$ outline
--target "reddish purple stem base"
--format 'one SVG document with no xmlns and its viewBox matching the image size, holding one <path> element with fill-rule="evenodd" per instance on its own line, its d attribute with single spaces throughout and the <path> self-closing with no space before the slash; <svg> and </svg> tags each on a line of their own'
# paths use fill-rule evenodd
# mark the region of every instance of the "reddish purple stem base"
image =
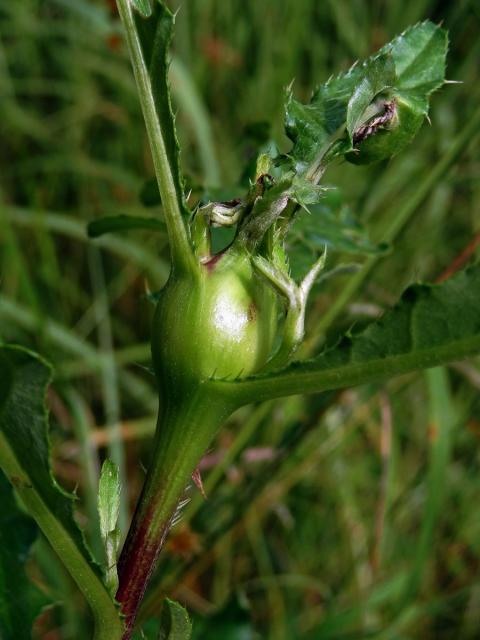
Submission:
<svg viewBox="0 0 480 640">
<path fill-rule="evenodd" d="M 152 518 L 151 510 L 141 515 L 139 507 L 142 501 L 140 499 L 134 518 L 134 523 L 130 530 L 121 553 L 118 565 L 119 587 L 115 598 L 121 605 L 121 611 L 125 618 L 125 631 L 122 640 L 130 640 L 137 614 L 149 581 L 155 568 L 159 554 L 165 541 L 168 531 L 168 524 L 157 535 L 152 536 L 151 526 Z"/>
</svg>

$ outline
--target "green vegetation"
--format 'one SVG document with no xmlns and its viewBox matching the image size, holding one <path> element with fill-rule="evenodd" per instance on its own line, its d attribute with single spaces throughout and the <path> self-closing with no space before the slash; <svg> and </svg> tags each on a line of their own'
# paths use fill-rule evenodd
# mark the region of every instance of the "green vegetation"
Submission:
<svg viewBox="0 0 480 640">
<path fill-rule="evenodd" d="M 16 491 L 2 481 L 0 490 L 6 511 L 0 522 L 0 636 L 7 638 L 33 638 L 128 638 L 137 619 L 135 638 L 378 638 L 476 638 L 480 630 L 477 577 L 479 525 L 473 506 L 477 495 L 480 325 L 480 268 L 473 263 L 480 241 L 478 222 L 478 150 L 473 143 L 480 124 L 476 31 L 480 18 L 475 4 L 330 2 L 190 2 L 177 13 L 170 77 L 172 105 L 165 76 L 173 15 L 156 0 L 119 0 L 120 22 L 113 2 L 86 0 L 27 0 L 0 7 L 1 185 L 0 394 L 0 465 Z M 444 84 L 448 29 L 450 42 L 446 79 L 462 81 L 431 95 Z M 130 529 L 130 518 L 145 479 L 145 485 Z"/>
</svg>

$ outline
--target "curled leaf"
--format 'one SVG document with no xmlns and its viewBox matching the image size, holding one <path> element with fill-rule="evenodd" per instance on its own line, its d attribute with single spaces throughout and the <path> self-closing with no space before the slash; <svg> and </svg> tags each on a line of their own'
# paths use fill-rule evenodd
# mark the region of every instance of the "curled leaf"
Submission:
<svg viewBox="0 0 480 640">
<path fill-rule="evenodd" d="M 297 172 L 305 172 L 312 163 L 320 160 L 336 140 L 335 153 L 331 154 L 330 159 L 350 151 L 357 129 L 383 113 L 385 102 L 393 102 L 398 106 L 396 119 L 375 130 L 375 135 L 365 136 L 356 153 L 351 152 L 347 159 L 359 162 L 373 162 L 395 154 L 414 137 L 428 111 L 429 95 L 443 84 L 445 75 L 445 63 L 448 43 L 446 31 L 431 22 L 427 21 L 411 27 L 364 62 L 353 66 L 346 73 L 333 77 L 317 88 L 308 104 L 303 104 L 294 98 L 292 92 L 288 92 L 285 110 L 285 125 L 287 134 L 295 144 L 290 154 Z M 339 140 L 344 130 L 347 134 L 347 139 Z M 379 147 L 377 141 L 384 138 Z"/>
</svg>

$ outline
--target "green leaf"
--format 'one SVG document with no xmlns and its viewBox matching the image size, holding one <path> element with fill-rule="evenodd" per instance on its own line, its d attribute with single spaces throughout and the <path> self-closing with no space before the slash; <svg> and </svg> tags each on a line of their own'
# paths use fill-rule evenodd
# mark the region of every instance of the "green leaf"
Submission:
<svg viewBox="0 0 480 640">
<path fill-rule="evenodd" d="M 162 612 L 161 625 L 159 640 L 189 640 L 192 632 L 192 626 L 187 611 L 178 603 L 169 599 L 165 599 L 164 607 Z"/>
<path fill-rule="evenodd" d="M 152 11 L 148 14 L 148 18 L 136 14 L 135 23 L 145 64 L 149 75 L 151 91 L 158 120 L 161 126 L 162 137 L 176 192 L 177 200 L 182 206 L 184 213 L 188 214 L 183 192 L 183 181 L 180 175 L 179 160 L 179 148 L 175 128 L 168 81 L 168 54 L 173 31 L 174 16 L 163 3 L 156 0 Z"/>
<path fill-rule="evenodd" d="M 130 0 L 132 6 L 136 9 L 145 17 L 151 16 L 152 12 L 151 0 Z"/>
<path fill-rule="evenodd" d="M 104 539 L 117 529 L 117 525 L 120 505 L 120 491 L 121 491 L 118 465 L 109 459 L 106 459 L 102 466 L 99 484 L 98 497 L 98 508 L 101 534 Z"/>
<path fill-rule="evenodd" d="M 389 54 L 382 53 L 366 62 L 364 66 L 364 77 L 358 85 L 352 95 L 347 106 L 346 123 L 349 136 L 352 139 L 354 131 L 364 122 L 368 108 L 373 101 L 378 95 L 386 90 L 394 87 L 396 79 L 395 66 L 393 56 Z"/>
<path fill-rule="evenodd" d="M 46 389 L 51 380 L 51 367 L 37 355 L 23 348 L 14 346 L 0 346 L 0 465 L 27 509 L 63 562 L 91 606 L 94 615 L 96 628 L 95 640 L 113 640 L 121 637 L 122 627 L 114 604 L 103 584 L 99 567 L 93 562 L 85 543 L 83 535 L 73 517 L 74 497 L 61 488 L 53 477 L 50 464 L 47 413 L 44 401 Z"/>
<path fill-rule="evenodd" d="M 336 347 L 328 349 L 312 360 L 294 363 L 285 369 L 269 374 L 253 376 L 242 381 L 232 382 L 211 381 L 218 391 L 227 394 L 241 404 L 296 394 L 321 392 L 386 379 L 406 372 L 427 368 L 468 357 L 480 353 L 480 266 L 478 264 L 440 285 L 413 285 L 405 291 L 398 305 L 358 335 L 346 335 Z"/>
<path fill-rule="evenodd" d="M 118 576 L 116 567 L 117 561 L 117 554 L 120 536 L 120 531 L 118 527 L 118 520 L 120 508 L 120 494 L 121 488 L 120 483 L 119 470 L 118 466 L 113 461 L 106 459 L 102 466 L 98 492 L 98 509 L 100 525 L 100 530 L 105 549 L 106 561 L 106 584 L 113 598 L 118 588 Z"/>
<path fill-rule="evenodd" d="M 411 27 L 384 47 L 376 54 L 361 64 L 354 65 L 348 72 L 333 77 L 315 91 L 309 104 L 303 104 L 294 98 L 290 90 L 287 96 L 285 115 L 285 125 L 287 134 L 295 144 L 290 154 L 298 171 L 305 171 L 312 162 L 326 151 L 328 147 L 346 126 L 351 137 L 357 125 L 368 116 L 369 104 L 378 110 L 381 106 L 373 104 L 377 95 L 381 94 L 388 100 L 396 99 L 419 116 L 412 123 L 410 118 L 404 126 L 408 127 L 409 141 L 417 130 L 428 110 L 428 96 L 444 83 L 447 43 L 447 33 L 432 22 L 427 21 Z M 345 148 L 340 146 L 341 153 L 345 152 Z M 392 146 L 391 156 L 396 149 Z"/>
<path fill-rule="evenodd" d="M 30 640 L 32 627 L 34 621 L 47 601 L 38 589 L 29 581 L 25 571 L 25 564 L 28 559 L 31 546 L 36 538 L 38 529 L 33 520 L 20 511 L 13 494 L 12 487 L 0 471 L 0 502 L 1 506 L 0 517 L 0 637 L 4 640 Z"/>
<path fill-rule="evenodd" d="M 173 28 L 174 16 L 162 2 L 155 2 L 150 17 L 145 17 L 138 12 L 133 11 L 130 0 L 117 0 L 117 5 L 124 29 L 150 145 L 155 173 L 163 206 L 163 216 L 167 229 L 173 267 L 189 271 L 196 270 L 197 265 L 191 244 L 185 218 L 189 213 L 185 200 L 179 166 L 179 151 L 171 105 L 168 81 L 168 52 Z"/>
<path fill-rule="evenodd" d="M 342 202 L 337 190 L 330 190 L 325 192 L 320 203 L 308 207 L 308 211 L 302 211 L 296 216 L 289 232 L 287 245 L 289 258 L 293 276 L 296 280 L 300 279 L 325 246 L 332 250 L 359 255 L 377 255 L 386 251 L 387 245 L 373 243 L 369 238 L 366 230 L 355 218 L 350 208 Z"/>
<path fill-rule="evenodd" d="M 382 50 L 390 49 L 394 59 L 397 78 L 396 89 L 398 94 L 413 102 L 426 114 L 428 110 L 428 96 L 444 84 L 445 76 L 446 57 L 448 46 L 448 35 L 446 31 L 430 21 L 426 21 L 408 29 L 400 36 Z"/>
<path fill-rule="evenodd" d="M 318 204 L 324 196 L 325 192 L 325 187 L 320 186 L 302 178 L 297 176 L 292 180 L 292 185 L 289 191 L 291 199 L 305 209 L 308 209 L 309 206 Z"/>
<path fill-rule="evenodd" d="M 87 230 L 88 236 L 92 238 L 96 238 L 108 233 L 122 231 L 142 229 L 148 229 L 160 232 L 165 233 L 166 229 L 165 224 L 156 218 L 150 217 L 139 217 L 122 214 L 120 215 L 102 217 L 87 224 Z"/>
</svg>

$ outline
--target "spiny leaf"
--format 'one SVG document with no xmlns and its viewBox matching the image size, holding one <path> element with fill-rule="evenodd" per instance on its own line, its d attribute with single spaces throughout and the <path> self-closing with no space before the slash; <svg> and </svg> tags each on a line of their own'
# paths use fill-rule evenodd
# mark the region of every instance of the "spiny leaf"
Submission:
<svg viewBox="0 0 480 640">
<path fill-rule="evenodd" d="M 0 465 L 21 499 L 28 512 L 32 515 L 82 591 L 92 608 L 97 628 L 108 626 L 112 634 L 118 633 L 122 627 L 113 602 L 103 584 L 99 567 L 94 563 L 86 546 L 83 535 L 73 517 L 74 497 L 59 486 L 52 474 L 50 460 L 47 413 L 44 401 L 46 389 L 51 379 L 51 367 L 37 355 L 19 346 L 0 346 Z M 99 634 L 97 638 L 105 638 L 105 635 Z"/>
<path fill-rule="evenodd" d="M 222 391 L 246 403 L 283 396 L 337 389 L 384 379 L 414 370 L 427 368 L 468 357 L 480 353 L 480 265 L 478 264 L 440 285 L 413 285 L 406 290 L 397 306 L 358 335 L 348 335 L 335 347 L 325 351 L 313 360 L 294 363 L 285 369 L 271 374 L 259 375 L 234 383 L 211 381 Z"/>
<path fill-rule="evenodd" d="M 374 113 L 372 121 L 365 118 L 364 127 L 357 130 L 357 141 L 353 138 L 355 148 L 354 152 L 346 154 L 346 159 L 359 165 L 387 159 L 398 153 L 411 142 L 419 130 L 428 112 L 428 101 L 430 94 L 444 82 L 445 64 L 448 42 L 446 32 L 428 22 L 409 29 L 401 36 L 395 40 L 392 50 L 397 78 L 395 85 L 391 90 L 383 92 L 383 100 L 374 101 L 366 110 L 366 115 L 373 106 L 380 108 L 383 104 L 383 109 Z"/>
<path fill-rule="evenodd" d="M 383 244 L 375 244 L 369 238 L 366 230 L 355 218 L 350 208 L 344 204 L 337 190 L 327 190 L 319 203 L 308 207 L 308 211 L 302 211 L 296 216 L 289 232 L 287 245 L 292 274 L 295 279 L 301 279 L 311 263 L 326 246 L 331 250 L 360 255 L 375 255 L 386 251 L 387 246 Z"/>
<path fill-rule="evenodd" d="M 302 178 L 302 177 L 297 176 L 293 179 L 291 188 L 289 190 L 291 199 L 305 209 L 308 209 L 310 205 L 316 205 L 321 201 L 325 193 L 325 187 L 320 186 Z"/>
<path fill-rule="evenodd" d="M 148 229 L 164 233 L 166 232 L 165 224 L 156 218 L 150 217 L 139 217 L 122 214 L 113 216 L 106 216 L 88 223 L 87 228 L 88 237 L 94 238 L 99 237 L 107 233 L 122 231 L 142 229 Z"/>
<path fill-rule="evenodd" d="M 21 512 L 14 498 L 11 486 L 2 472 L 0 472 L 0 502 L 1 506 L 0 517 L 0 637 L 4 640 L 30 640 L 33 622 L 47 602 L 46 598 L 40 592 L 28 579 L 25 570 L 25 564 L 28 558 L 30 548 L 36 537 L 38 529 L 33 520 Z"/>
<path fill-rule="evenodd" d="M 391 43 L 391 51 L 394 58 L 397 80 L 396 87 L 399 93 L 412 100 L 417 101 L 418 106 L 428 113 L 428 96 L 444 83 L 445 77 L 446 56 L 448 47 L 448 36 L 446 31 L 428 20 L 408 29 Z M 382 51 L 389 49 L 388 44 Z"/>
<path fill-rule="evenodd" d="M 164 608 L 162 612 L 161 627 L 159 640 L 189 640 L 191 636 L 192 626 L 186 610 L 179 603 L 169 599 L 165 599 Z"/>
<path fill-rule="evenodd" d="M 370 104 L 380 92 L 387 98 L 399 100 L 418 114 L 420 122 L 428 112 L 428 96 L 444 82 L 447 35 L 445 30 L 427 21 L 410 28 L 384 47 L 376 54 L 361 64 L 354 65 L 349 71 L 330 79 L 315 91 L 309 104 L 303 104 L 294 98 L 290 90 L 287 96 L 285 115 L 285 125 L 287 134 L 295 144 L 291 154 L 298 172 L 304 171 L 315 158 L 327 147 L 347 124 L 350 136 L 368 108 L 367 98 L 371 96 Z M 340 146 L 342 154 L 346 150 Z"/>
</svg>

